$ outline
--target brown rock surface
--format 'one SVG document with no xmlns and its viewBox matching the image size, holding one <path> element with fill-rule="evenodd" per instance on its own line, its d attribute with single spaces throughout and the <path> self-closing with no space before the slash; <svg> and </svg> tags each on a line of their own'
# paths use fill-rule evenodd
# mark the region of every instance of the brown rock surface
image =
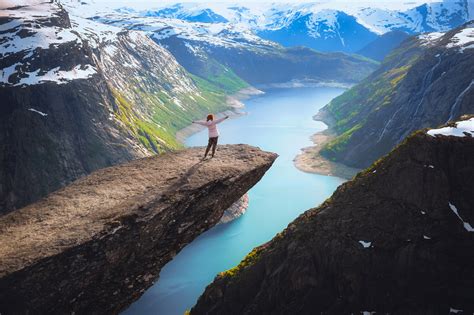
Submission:
<svg viewBox="0 0 474 315">
<path fill-rule="evenodd" d="M 217 223 L 225 210 L 257 183 L 276 158 L 276 154 L 261 151 L 257 148 L 245 145 L 228 145 L 219 147 L 215 159 L 200 161 L 204 149 L 190 149 L 138 160 L 125 164 L 100 170 L 54 193 L 34 204 L 0 217 L 0 314 L 44 313 L 116 313 L 135 299 L 148 287 L 152 285 L 162 266 L 195 237 Z"/>
</svg>

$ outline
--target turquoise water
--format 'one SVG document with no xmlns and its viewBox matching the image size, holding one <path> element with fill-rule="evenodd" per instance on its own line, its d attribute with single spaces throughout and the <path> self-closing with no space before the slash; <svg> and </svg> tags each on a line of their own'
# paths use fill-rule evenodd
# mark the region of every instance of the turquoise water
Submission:
<svg viewBox="0 0 474 315">
<path fill-rule="evenodd" d="M 338 88 L 294 88 L 267 90 L 265 95 L 245 101 L 247 115 L 239 118 L 225 121 L 219 125 L 220 134 L 219 143 L 247 143 L 279 154 L 279 157 L 260 182 L 249 192 L 250 204 L 245 215 L 227 224 L 219 225 L 200 236 L 185 248 L 161 270 L 159 281 L 144 293 L 142 297 L 128 308 L 123 314 L 143 315 L 150 314 L 182 314 L 193 306 L 205 288 L 214 278 L 216 274 L 237 265 L 245 255 L 255 247 L 269 240 L 277 233 L 284 229 L 290 222 L 307 209 L 317 206 L 329 196 L 343 180 L 335 177 L 304 173 L 294 167 L 293 160 L 303 147 L 311 146 L 310 136 L 326 128 L 323 123 L 312 120 L 313 115 L 333 98 L 341 94 L 345 90 Z M 201 146 L 207 144 L 207 129 L 188 138 L 186 144 L 190 146 Z"/>
</svg>

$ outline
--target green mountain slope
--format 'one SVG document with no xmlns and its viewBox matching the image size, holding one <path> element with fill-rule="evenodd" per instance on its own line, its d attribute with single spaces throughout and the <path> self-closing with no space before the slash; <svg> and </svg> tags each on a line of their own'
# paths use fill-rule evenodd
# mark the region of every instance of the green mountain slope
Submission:
<svg viewBox="0 0 474 315">
<path fill-rule="evenodd" d="M 474 49 L 468 47 L 474 43 L 474 38 L 465 42 L 459 41 L 458 36 L 473 32 L 473 25 L 468 23 L 462 27 L 449 32 L 442 36 L 438 34 L 424 35 L 406 40 L 384 60 L 380 67 L 366 79 L 329 103 L 319 115 L 330 124 L 331 130 L 338 135 L 333 141 L 325 146 L 321 153 L 329 159 L 342 162 L 348 165 L 363 168 L 389 151 L 409 134 L 417 129 L 436 126 L 474 111 L 474 93 L 472 72 L 474 74 Z"/>
</svg>

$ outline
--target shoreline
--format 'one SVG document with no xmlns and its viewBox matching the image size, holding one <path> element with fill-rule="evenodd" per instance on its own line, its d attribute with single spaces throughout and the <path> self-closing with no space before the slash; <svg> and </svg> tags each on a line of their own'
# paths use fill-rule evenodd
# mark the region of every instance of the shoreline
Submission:
<svg viewBox="0 0 474 315">
<path fill-rule="evenodd" d="M 334 176 L 349 180 L 353 178 L 362 169 L 353 168 L 340 163 L 331 161 L 322 156 L 320 153 L 321 148 L 330 141 L 335 138 L 335 135 L 329 131 L 332 119 L 320 111 L 313 118 L 314 120 L 324 122 L 329 128 L 311 135 L 311 139 L 314 145 L 308 147 L 302 148 L 300 153 L 293 160 L 295 167 L 301 171 L 308 173 L 312 173 L 321 175 Z"/>
<path fill-rule="evenodd" d="M 256 88 L 261 89 L 267 89 L 290 88 L 300 88 L 321 87 L 331 87 L 348 89 L 355 85 L 354 83 L 348 83 L 333 81 L 324 81 L 302 80 L 293 80 L 288 82 L 280 83 L 272 83 L 266 84 L 256 85 Z"/>
<path fill-rule="evenodd" d="M 328 87 L 343 88 L 347 89 L 351 88 L 354 84 L 334 81 L 323 81 L 301 80 L 294 80 L 282 83 L 272 83 L 246 87 L 233 94 L 226 97 L 226 103 L 230 109 L 217 113 L 215 117 L 220 117 L 227 114 L 231 118 L 236 118 L 246 114 L 246 113 L 240 111 L 246 106 L 241 102 L 252 97 L 264 94 L 266 93 L 261 90 L 270 89 L 305 88 L 306 87 Z M 184 144 L 186 139 L 192 135 L 204 129 L 205 127 L 195 124 L 191 124 L 176 132 L 175 138 L 182 144 Z M 311 171 L 306 172 L 317 173 Z M 316 115 L 313 117 L 315 120 Z"/>
<path fill-rule="evenodd" d="M 235 93 L 226 97 L 226 103 L 229 109 L 218 113 L 216 115 L 217 118 L 227 115 L 231 118 L 241 117 L 247 113 L 241 111 L 245 106 L 242 101 L 250 98 L 256 96 L 266 93 L 254 87 L 250 86 L 249 87 L 242 89 Z M 180 143 L 184 145 L 186 139 L 192 135 L 206 128 L 197 124 L 191 124 L 181 129 L 177 132 L 175 137 Z"/>
<path fill-rule="evenodd" d="M 310 138 L 314 145 L 302 148 L 301 151 L 292 161 L 297 169 L 303 172 L 329 176 L 333 176 L 349 180 L 353 178 L 362 169 L 353 168 L 341 163 L 331 161 L 319 154 L 321 148 L 336 136 L 330 132 L 330 126 L 334 123 L 331 117 L 321 111 L 312 117 L 316 121 L 320 121 L 324 123 L 328 126 L 325 130 L 313 134 Z M 252 97 L 264 94 L 266 93 L 260 89 L 298 88 L 305 87 L 328 87 L 349 88 L 353 85 L 339 82 L 322 82 L 300 81 L 289 81 L 291 82 L 259 85 L 258 88 L 251 86 L 238 91 L 237 93 L 227 96 L 226 103 L 230 109 L 217 113 L 215 117 L 221 117 L 226 114 L 231 118 L 237 118 L 247 114 L 241 110 L 246 106 L 241 102 Z M 176 139 L 184 145 L 186 138 L 206 128 L 196 124 L 192 124 L 176 132 Z"/>
</svg>

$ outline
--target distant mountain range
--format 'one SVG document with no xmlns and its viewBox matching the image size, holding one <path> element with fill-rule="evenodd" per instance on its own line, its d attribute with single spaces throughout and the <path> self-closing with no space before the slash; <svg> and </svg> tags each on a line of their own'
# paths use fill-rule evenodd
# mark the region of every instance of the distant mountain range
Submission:
<svg viewBox="0 0 474 315">
<path fill-rule="evenodd" d="M 167 18 L 149 16 L 143 17 L 127 13 L 114 12 L 93 17 L 96 21 L 129 29 L 145 31 L 153 40 L 170 51 L 183 66 L 191 73 L 207 79 L 218 85 L 222 82 L 221 77 L 223 73 L 231 74 L 234 79 L 238 77 L 253 85 L 259 86 L 278 83 L 286 83 L 290 81 L 304 81 L 313 83 L 328 82 L 335 82 L 352 84 L 361 80 L 376 68 L 376 63 L 359 56 L 335 52 L 321 53 L 306 47 L 294 47 L 286 48 L 274 42 L 262 39 L 247 29 L 224 23 L 199 23 Z"/>
<path fill-rule="evenodd" d="M 182 3 L 163 5 L 159 8 L 142 10 L 129 7 L 118 8 L 117 12 L 136 15 L 144 17 L 156 17 L 177 19 L 191 22 L 212 23 L 229 23 L 240 28 L 245 28 L 262 37 L 279 43 L 285 46 L 305 46 L 321 51 L 334 51 L 357 52 L 381 35 L 391 31 L 401 31 L 411 34 L 439 31 L 446 31 L 462 24 L 474 18 L 474 2 L 470 0 L 447 0 L 440 2 L 414 2 L 394 4 L 383 2 L 383 6 L 376 3 L 315 2 L 311 3 L 256 3 L 252 4 L 206 3 Z"/>
</svg>

